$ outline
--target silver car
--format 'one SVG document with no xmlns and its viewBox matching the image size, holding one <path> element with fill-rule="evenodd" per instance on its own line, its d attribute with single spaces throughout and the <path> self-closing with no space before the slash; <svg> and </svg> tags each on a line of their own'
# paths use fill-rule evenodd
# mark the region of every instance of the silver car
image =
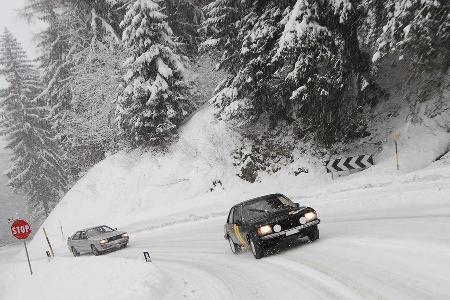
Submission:
<svg viewBox="0 0 450 300">
<path fill-rule="evenodd" d="M 129 237 L 127 233 L 104 225 L 94 227 L 85 229 L 78 231 L 67 239 L 67 245 L 74 256 L 78 256 L 82 253 L 92 253 L 97 256 L 109 250 L 117 249 L 126 247 L 129 241 Z"/>
</svg>

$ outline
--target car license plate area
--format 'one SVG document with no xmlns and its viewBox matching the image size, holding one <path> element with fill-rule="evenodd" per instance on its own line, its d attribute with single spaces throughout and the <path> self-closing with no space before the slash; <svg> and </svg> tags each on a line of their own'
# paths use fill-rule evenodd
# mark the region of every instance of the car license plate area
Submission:
<svg viewBox="0 0 450 300">
<path fill-rule="evenodd" d="M 295 228 L 296 229 L 293 229 L 286 231 L 285 235 L 288 236 L 295 234 L 299 232 L 299 229 Z"/>
</svg>

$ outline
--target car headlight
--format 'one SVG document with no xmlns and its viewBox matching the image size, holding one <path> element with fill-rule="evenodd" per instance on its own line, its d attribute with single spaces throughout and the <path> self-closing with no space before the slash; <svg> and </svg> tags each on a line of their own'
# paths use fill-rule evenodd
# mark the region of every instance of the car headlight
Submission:
<svg viewBox="0 0 450 300">
<path fill-rule="evenodd" d="M 258 227 L 257 232 L 257 233 L 259 236 L 263 236 L 269 234 L 273 232 L 272 229 L 273 228 L 269 225 L 263 225 L 265 226 Z"/>
<path fill-rule="evenodd" d="M 306 218 L 307 222 L 313 221 L 313 220 L 317 219 L 317 215 L 316 212 L 309 212 L 305 214 L 304 217 Z"/>
<path fill-rule="evenodd" d="M 129 237 L 127 233 L 123 233 L 125 234 L 122 234 L 122 238 L 128 238 Z"/>
<path fill-rule="evenodd" d="M 100 244 L 103 245 L 109 242 L 108 241 L 107 239 L 102 239 L 101 241 L 100 239 Z"/>
</svg>

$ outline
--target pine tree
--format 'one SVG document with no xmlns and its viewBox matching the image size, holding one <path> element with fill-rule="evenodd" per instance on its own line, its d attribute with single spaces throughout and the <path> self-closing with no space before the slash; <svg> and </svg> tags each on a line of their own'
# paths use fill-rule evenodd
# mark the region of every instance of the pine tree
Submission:
<svg viewBox="0 0 450 300">
<path fill-rule="evenodd" d="M 373 56 L 373 61 L 376 62 L 382 57 L 388 54 L 395 54 L 400 57 L 412 61 L 414 66 L 420 68 L 433 66 L 433 62 L 439 65 L 444 64 L 444 69 L 446 69 L 450 60 L 450 2 L 443 0 L 411 0 L 393 1 L 395 0 L 383 1 L 382 5 L 376 0 L 372 0 L 367 4 L 368 8 L 368 13 L 373 16 L 376 22 L 369 24 L 372 42 L 376 50 Z"/>
<path fill-rule="evenodd" d="M 6 173 L 10 180 L 8 184 L 16 192 L 25 194 L 31 207 L 36 214 L 44 212 L 47 217 L 50 211 L 60 198 L 66 187 L 66 179 L 62 166 L 60 148 L 54 137 L 54 133 L 48 119 L 49 111 L 44 103 L 35 98 L 42 90 L 39 80 L 39 75 L 30 62 L 21 46 L 6 28 L 0 40 L 0 75 L 5 76 L 8 86 L 0 91 L 0 106 L 4 113 L 4 118 L 1 122 L 1 134 L 6 136 L 8 142 L 7 147 L 12 150 L 12 166 Z"/>
<path fill-rule="evenodd" d="M 123 42 L 132 51 L 131 55 L 126 61 L 127 73 L 124 78 L 124 87 L 123 94 L 119 97 L 117 106 L 118 114 L 118 121 L 123 135 L 127 137 L 133 146 L 139 146 L 144 144 L 157 145 L 163 145 L 175 136 L 177 128 L 193 110 L 193 105 L 186 95 L 187 88 L 183 80 L 184 61 L 182 57 L 178 55 L 172 33 L 166 21 L 166 17 L 161 11 L 160 1 L 138 0 L 130 4 L 122 24 L 123 29 Z"/>
<path fill-rule="evenodd" d="M 211 100 L 212 105 L 216 107 L 218 115 L 224 119 L 232 120 L 237 125 L 244 127 L 258 119 L 259 115 L 269 111 L 275 116 L 279 116 L 283 108 L 280 100 L 284 95 L 284 90 L 279 88 L 280 80 L 272 76 L 276 69 L 276 65 L 272 63 L 272 58 L 275 53 L 274 47 L 283 29 L 283 20 L 286 15 L 286 10 L 289 6 L 289 1 L 254 1 L 250 3 L 241 3 L 239 9 L 239 18 L 231 25 L 222 20 L 230 17 L 229 7 L 223 6 L 225 1 L 216 1 L 211 4 L 210 18 L 204 23 L 213 28 L 210 30 L 214 32 L 204 45 L 216 45 L 215 41 L 219 38 L 218 45 L 223 45 L 218 49 L 223 49 L 220 68 L 230 71 L 231 76 L 218 88 L 218 92 Z M 228 37 L 228 26 L 234 26 L 235 33 Z"/>
<path fill-rule="evenodd" d="M 313 132 L 318 141 L 327 145 L 340 140 L 348 140 L 365 133 L 365 128 L 362 118 L 361 86 L 369 69 L 367 65 L 368 61 L 360 50 L 355 27 L 356 4 L 349 1 L 320 1 L 298 0 L 288 17 L 274 60 L 282 66 L 275 74 L 285 78 L 285 90 L 291 91 L 289 98 L 283 101 L 294 120 L 298 121 L 306 132 Z"/>
<path fill-rule="evenodd" d="M 191 58 L 198 56 L 198 47 L 200 43 L 200 35 L 199 31 L 200 25 L 203 20 L 203 13 L 201 5 L 198 1 L 188 0 L 164 0 L 164 14 L 167 15 L 167 21 L 174 34 L 176 40 L 180 45 L 180 49 L 183 53 Z"/>
<path fill-rule="evenodd" d="M 239 71 L 239 53 L 241 42 L 238 37 L 243 25 L 242 19 L 247 13 L 247 3 L 243 0 L 216 0 L 204 7 L 208 18 L 202 23 L 203 30 L 208 34 L 208 39 L 201 44 L 201 51 L 208 52 L 221 51 L 222 53 L 219 64 L 218 69 L 223 69 L 234 75 Z"/>
<path fill-rule="evenodd" d="M 222 52 L 220 67 L 230 72 L 231 76 L 218 87 L 219 91 L 211 101 L 217 109 L 219 117 L 237 121 L 239 125 L 247 125 L 258 120 L 262 116 L 269 116 L 275 125 L 279 121 L 295 122 L 300 126 L 304 132 L 314 133 L 315 137 L 322 143 L 329 144 L 337 140 L 349 139 L 364 133 L 364 125 L 361 121 L 363 82 L 368 80 L 368 74 L 370 70 L 367 55 L 360 50 L 357 32 L 358 16 L 357 1 L 343 0 L 313 1 L 309 0 L 284 1 L 237 1 L 217 0 L 207 6 L 208 18 L 204 23 L 211 28 L 209 38 L 204 44 L 218 47 Z"/>
<path fill-rule="evenodd" d="M 39 47 L 42 55 L 39 59 L 43 73 L 43 80 L 45 87 L 38 99 L 46 100 L 51 108 L 51 117 L 60 141 L 63 146 L 66 171 L 73 182 L 93 165 L 105 157 L 105 153 L 113 151 L 117 148 L 115 134 L 117 126 L 112 122 L 115 106 L 111 104 L 117 97 L 117 93 L 120 82 L 117 78 L 121 77 L 123 70 L 120 66 L 124 56 L 124 50 L 121 46 L 121 30 L 119 25 L 124 13 L 126 0 L 91 0 L 76 1 L 28 0 L 28 5 L 25 9 L 25 15 L 31 18 L 37 18 L 45 22 L 48 26 L 38 34 Z M 95 73 L 105 76 L 106 80 L 102 81 Z M 98 132 L 98 137 L 87 133 Z M 90 80 L 94 77 L 95 81 Z"/>
</svg>

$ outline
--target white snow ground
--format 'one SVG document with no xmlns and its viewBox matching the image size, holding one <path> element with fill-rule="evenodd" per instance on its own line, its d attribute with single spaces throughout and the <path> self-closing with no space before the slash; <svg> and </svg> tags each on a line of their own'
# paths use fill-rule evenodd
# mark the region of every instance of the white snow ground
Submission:
<svg viewBox="0 0 450 300">
<path fill-rule="evenodd" d="M 263 177 L 261 183 L 249 184 L 237 179 L 228 152 L 236 141 L 223 124 L 213 119 L 207 108 L 198 112 L 183 130 L 181 139 L 168 155 L 120 153 L 107 159 L 92 169 L 65 197 L 44 224 L 55 247 L 56 258 L 49 262 L 45 257 L 46 244 L 41 229 L 29 245 L 35 275 L 29 276 L 24 252 L 7 248 L 0 251 L 0 299 L 266 299 L 450 299 L 450 170 L 450 157 L 431 164 L 432 151 L 440 151 L 449 138 L 439 138 L 440 147 L 434 147 L 410 163 L 403 159 L 402 164 L 408 172 L 396 172 L 389 145 L 379 157 L 377 166 L 366 171 L 332 181 L 314 159 L 298 157 L 294 165 L 307 166 L 311 172 L 294 177 L 290 166 L 275 175 Z M 256 261 L 249 252 L 233 255 L 223 237 L 223 227 L 228 209 L 236 202 L 270 192 L 283 192 L 298 202 L 310 205 L 317 209 L 322 222 L 320 240 L 313 243 L 302 241 L 290 248 L 284 247 L 273 255 Z M 72 258 L 59 229 L 62 223 L 66 235 L 82 227 L 103 223 L 126 230 L 131 234 L 129 248 L 98 257 L 90 255 Z M 415 150 L 405 139 L 400 149 L 412 157 Z M 220 179 L 224 186 L 208 193 L 214 179 Z M 153 263 L 144 262 L 142 251 L 150 251 Z M 436 135 L 423 133 L 420 138 L 436 141 Z M 418 161 L 427 167 L 410 172 Z"/>
</svg>

